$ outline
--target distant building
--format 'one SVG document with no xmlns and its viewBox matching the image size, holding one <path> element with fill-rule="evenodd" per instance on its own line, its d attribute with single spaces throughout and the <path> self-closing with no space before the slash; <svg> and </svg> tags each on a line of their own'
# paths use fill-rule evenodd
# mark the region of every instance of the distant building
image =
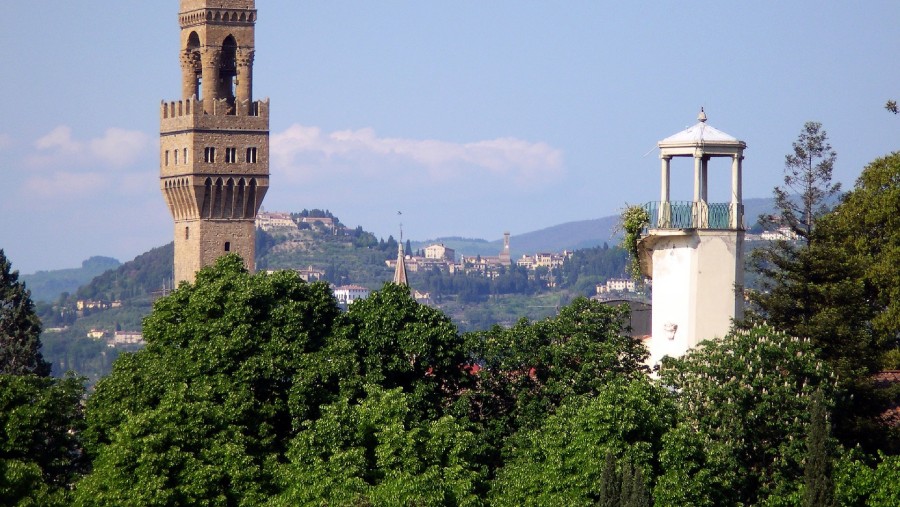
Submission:
<svg viewBox="0 0 900 507">
<path fill-rule="evenodd" d="M 501 265 L 507 266 L 511 266 L 510 245 L 510 232 L 504 232 L 504 245 L 499 255 L 499 261 Z"/>
<path fill-rule="evenodd" d="M 760 234 L 760 239 L 767 241 L 776 241 L 780 240 L 793 241 L 798 239 L 800 237 L 789 227 L 785 226 L 773 231 L 765 231 Z"/>
<path fill-rule="evenodd" d="M 133 331 L 116 331 L 113 337 L 107 340 L 107 347 L 113 347 L 123 345 L 145 345 L 142 335 L 142 333 Z"/>
<path fill-rule="evenodd" d="M 334 230 L 334 219 L 327 217 L 302 217 L 299 222 L 312 225 L 318 223 L 330 230 Z"/>
<path fill-rule="evenodd" d="M 268 232 L 274 229 L 281 228 L 289 228 L 296 229 L 297 225 L 292 218 L 289 213 L 275 212 L 260 212 L 256 218 L 256 227 Z"/>
<path fill-rule="evenodd" d="M 89 338 L 96 339 L 101 339 L 105 336 L 106 332 L 105 330 L 99 329 L 91 329 L 87 334 L 88 339 Z"/>
<path fill-rule="evenodd" d="M 455 252 L 453 249 L 446 247 L 442 244 L 433 244 L 425 248 L 425 259 L 455 261 Z"/>
<path fill-rule="evenodd" d="M 108 309 L 113 306 L 109 301 L 96 300 L 76 300 L 76 309 L 80 311 L 87 310 L 103 310 Z M 121 302 L 119 302 L 118 306 L 121 306 Z"/>
<path fill-rule="evenodd" d="M 365 299 L 370 295 L 370 291 L 368 288 L 356 285 L 343 285 L 345 286 L 334 287 L 333 292 L 335 297 L 341 305 L 348 306 L 356 300 Z"/>
<path fill-rule="evenodd" d="M 516 265 L 531 270 L 543 267 L 550 269 L 554 269 L 562 266 L 566 259 L 572 256 L 573 252 L 565 250 L 561 254 L 547 253 L 538 253 L 531 255 L 524 255 L 516 261 Z"/>
<path fill-rule="evenodd" d="M 613 292 L 635 292 L 636 288 L 636 284 L 635 281 L 629 278 L 616 278 L 607 280 L 605 284 L 598 284 L 596 287 L 597 294 L 603 294 Z"/>
<path fill-rule="evenodd" d="M 323 280 L 325 276 L 325 271 L 323 270 L 313 268 L 311 265 L 306 268 L 298 269 L 296 271 L 304 281 L 308 282 L 312 282 L 319 281 Z"/>
</svg>

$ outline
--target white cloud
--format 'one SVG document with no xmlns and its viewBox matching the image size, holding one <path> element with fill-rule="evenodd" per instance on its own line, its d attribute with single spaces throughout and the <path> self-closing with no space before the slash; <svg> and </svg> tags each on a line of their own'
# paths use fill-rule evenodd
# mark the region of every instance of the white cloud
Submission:
<svg viewBox="0 0 900 507">
<path fill-rule="evenodd" d="M 80 141 L 73 137 L 72 128 L 62 124 L 34 142 L 35 151 L 25 159 L 33 166 L 44 167 L 74 166 L 93 167 L 99 165 L 115 168 L 121 168 L 133 164 L 145 151 L 150 144 L 149 136 L 142 132 L 115 128 L 107 129 L 103 136 L 85 141 Z"/>
<path fill-rule="evenodd" d="M 564 171 L 561 151 L 541 142 L 536 143 L 513 138 L 501 138 L 467 143 L 399 138 L 380 138 L 372 128 L 338 131 L 325 135 L 319 128 L 294 124 L 283 132 L 272 136 L 271 146 L 273 171 L 284 171 L 290 180 L 305 180 L 315 178 L 317 174 L 345 173 L 353 177 L 402 178 L 417 176 L 418 184 L 430 184 L 464 180 L 473 177 L 502 177 L 518 185 L 533 186 L 552 178 L 557 178 Z"/>
<path fill-rule="evenodd" d="M 78 153 L 82 151 L 82 144 L 72 139 L 72 132 L 70 127 L 62 125 L 53 129 L 51 132 L 35 141 L 34 145 L 40 152 L 56 152 L 69 155 Z"/>
<path fill-rule="evenodd" d="M 150 144 L 149 138 L 145 133 L 138 131 L 132 131 L 116 128 L 110 128 L 105 133 L 104 137 L 90 140 L 90 150 L 93 156 L 116 168 L 128 166 L 138 159 L 146 147 Z"/>
<path fill-rule="evenodd" d="M 83 172 L 77 173 L 60 171 L 48 176 L 33 176 L 24 182 L 24 194 L 38 199 L 47 198 L 55 199 L 68 196 L 92 196 L 104 190 L 108 187 L 110 180 L 100 173 L 92 172 L 87 173 Z"/>
</svg>

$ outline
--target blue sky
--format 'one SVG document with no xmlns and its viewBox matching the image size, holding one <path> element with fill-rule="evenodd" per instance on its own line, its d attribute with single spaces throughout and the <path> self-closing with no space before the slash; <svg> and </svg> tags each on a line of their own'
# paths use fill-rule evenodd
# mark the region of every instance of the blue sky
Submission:
<svg viewBox="0 0 900 507">
<path fill-rule="evenodd" d="M 838 157 L 834 178 L 850 187 L 868 161 L 897 149 L 900 120 L 882 109 L 887 98 L 900 98 L 900 69 L 895 63 L 900 37 L 900 3 L 895 1 L 847 2 L 778 2 L 424 1 L 258 0 L 254 97 L 271 97 L 272 184 L 263 206 L 273 212 L 327 207 L 350 226 L 360 225 L 384 237 L 397 232 L 400 209 L 406 236 L 418 240 L 451 235 L 498 239 L 506 229 L 514 235 L 561 223 L 612 215 L 628 204 L 658 199 L 659 167 L 656 142 L 694 123 L 700 106 L 704 106 L 711 125 L 746 142 L 744 196 L 767 197 L 782 178 L 784 157 L 806 120 L 822 121 Z M 38 2 L 10 2 L 0 19 L 0 95 L 6 98 L 0 129 L 0 246 L 22 273 L 76 266 L 91 254 L 112 256 L 124 261 L 171 240 L 173 224 L 158 188 L 159 101 L 180 99 L 178 1 L 46 0 Z M 690 196 L 690 162 L 673 166 L 673 198 Z M 711 200 L 726 200 L 727 163 L 711 166 Z"/>
</svg>

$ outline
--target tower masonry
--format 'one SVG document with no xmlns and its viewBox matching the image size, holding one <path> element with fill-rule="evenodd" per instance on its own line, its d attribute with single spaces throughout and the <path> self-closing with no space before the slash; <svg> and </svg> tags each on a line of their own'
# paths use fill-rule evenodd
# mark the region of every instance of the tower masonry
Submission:
<svg viewBox="0 0 900 507">
<path fill-rule="evenodd" d="M 252 94 L 256 12 L 254 0 L 181 0 L 179 18 L 181 31 L 180 60 L 182 75 L 182 99 L 172 102 L 163 102 L 161 106 L 160 152 L 160 187 L 174 220 L 174 265 L 175 281 L 193 281 L 197 271 L 226 253 L 237 253 L 251 272 L 255 267 L 255 219 L 269 185 L 269 100 L 253 101 Z"/>
<path fill-rule="evenodd" d="M 649 365 L 654 366 L 665 356 L 679 357 L 702 341 L 724 337 L 735 320 L 743 316 L 743 246 L 744 234 L 742 192 L 742 165 L 745 143 L 706 124 L 707 118 L 702 108 L 696 125 L 658 142 L 662 164 L 660 201 L 645 204 L 650 220 L 649 228 L 638 244 L 642 273 L 652 279 L 652 332 L 649 344 Z M 692 200 L 674 201 L 670 198 L 670 177 L 672 162 L 676 158 L 687 158 L 692 161 L 693 195 Z M 709 202 L 708 175 L 711 159 L 727 159 L 731 175 L 730 195 L 726 202 Z"/>
</svg>

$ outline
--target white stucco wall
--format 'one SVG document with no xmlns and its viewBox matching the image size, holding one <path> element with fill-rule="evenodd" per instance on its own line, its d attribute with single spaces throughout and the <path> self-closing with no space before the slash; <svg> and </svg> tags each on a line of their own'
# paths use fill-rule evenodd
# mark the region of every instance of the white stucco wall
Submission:
<svg viewBox="0 0 900 507">
<path fill-rule="evenodd" d="M 651 232 L 658 240 L 652 247 L 652 336 L 649 343 L 650 355 L 648 362 L 652 367 L 665 355 L 679 357 L 703 340 L 724 336 L 730 328 L 733 319 L 742 315 L 743 293 L 735 293 L 735 286 L 743 284 L 742 256 L 743 232 L 710 230 L 656 230 Z"/>
</svg>

